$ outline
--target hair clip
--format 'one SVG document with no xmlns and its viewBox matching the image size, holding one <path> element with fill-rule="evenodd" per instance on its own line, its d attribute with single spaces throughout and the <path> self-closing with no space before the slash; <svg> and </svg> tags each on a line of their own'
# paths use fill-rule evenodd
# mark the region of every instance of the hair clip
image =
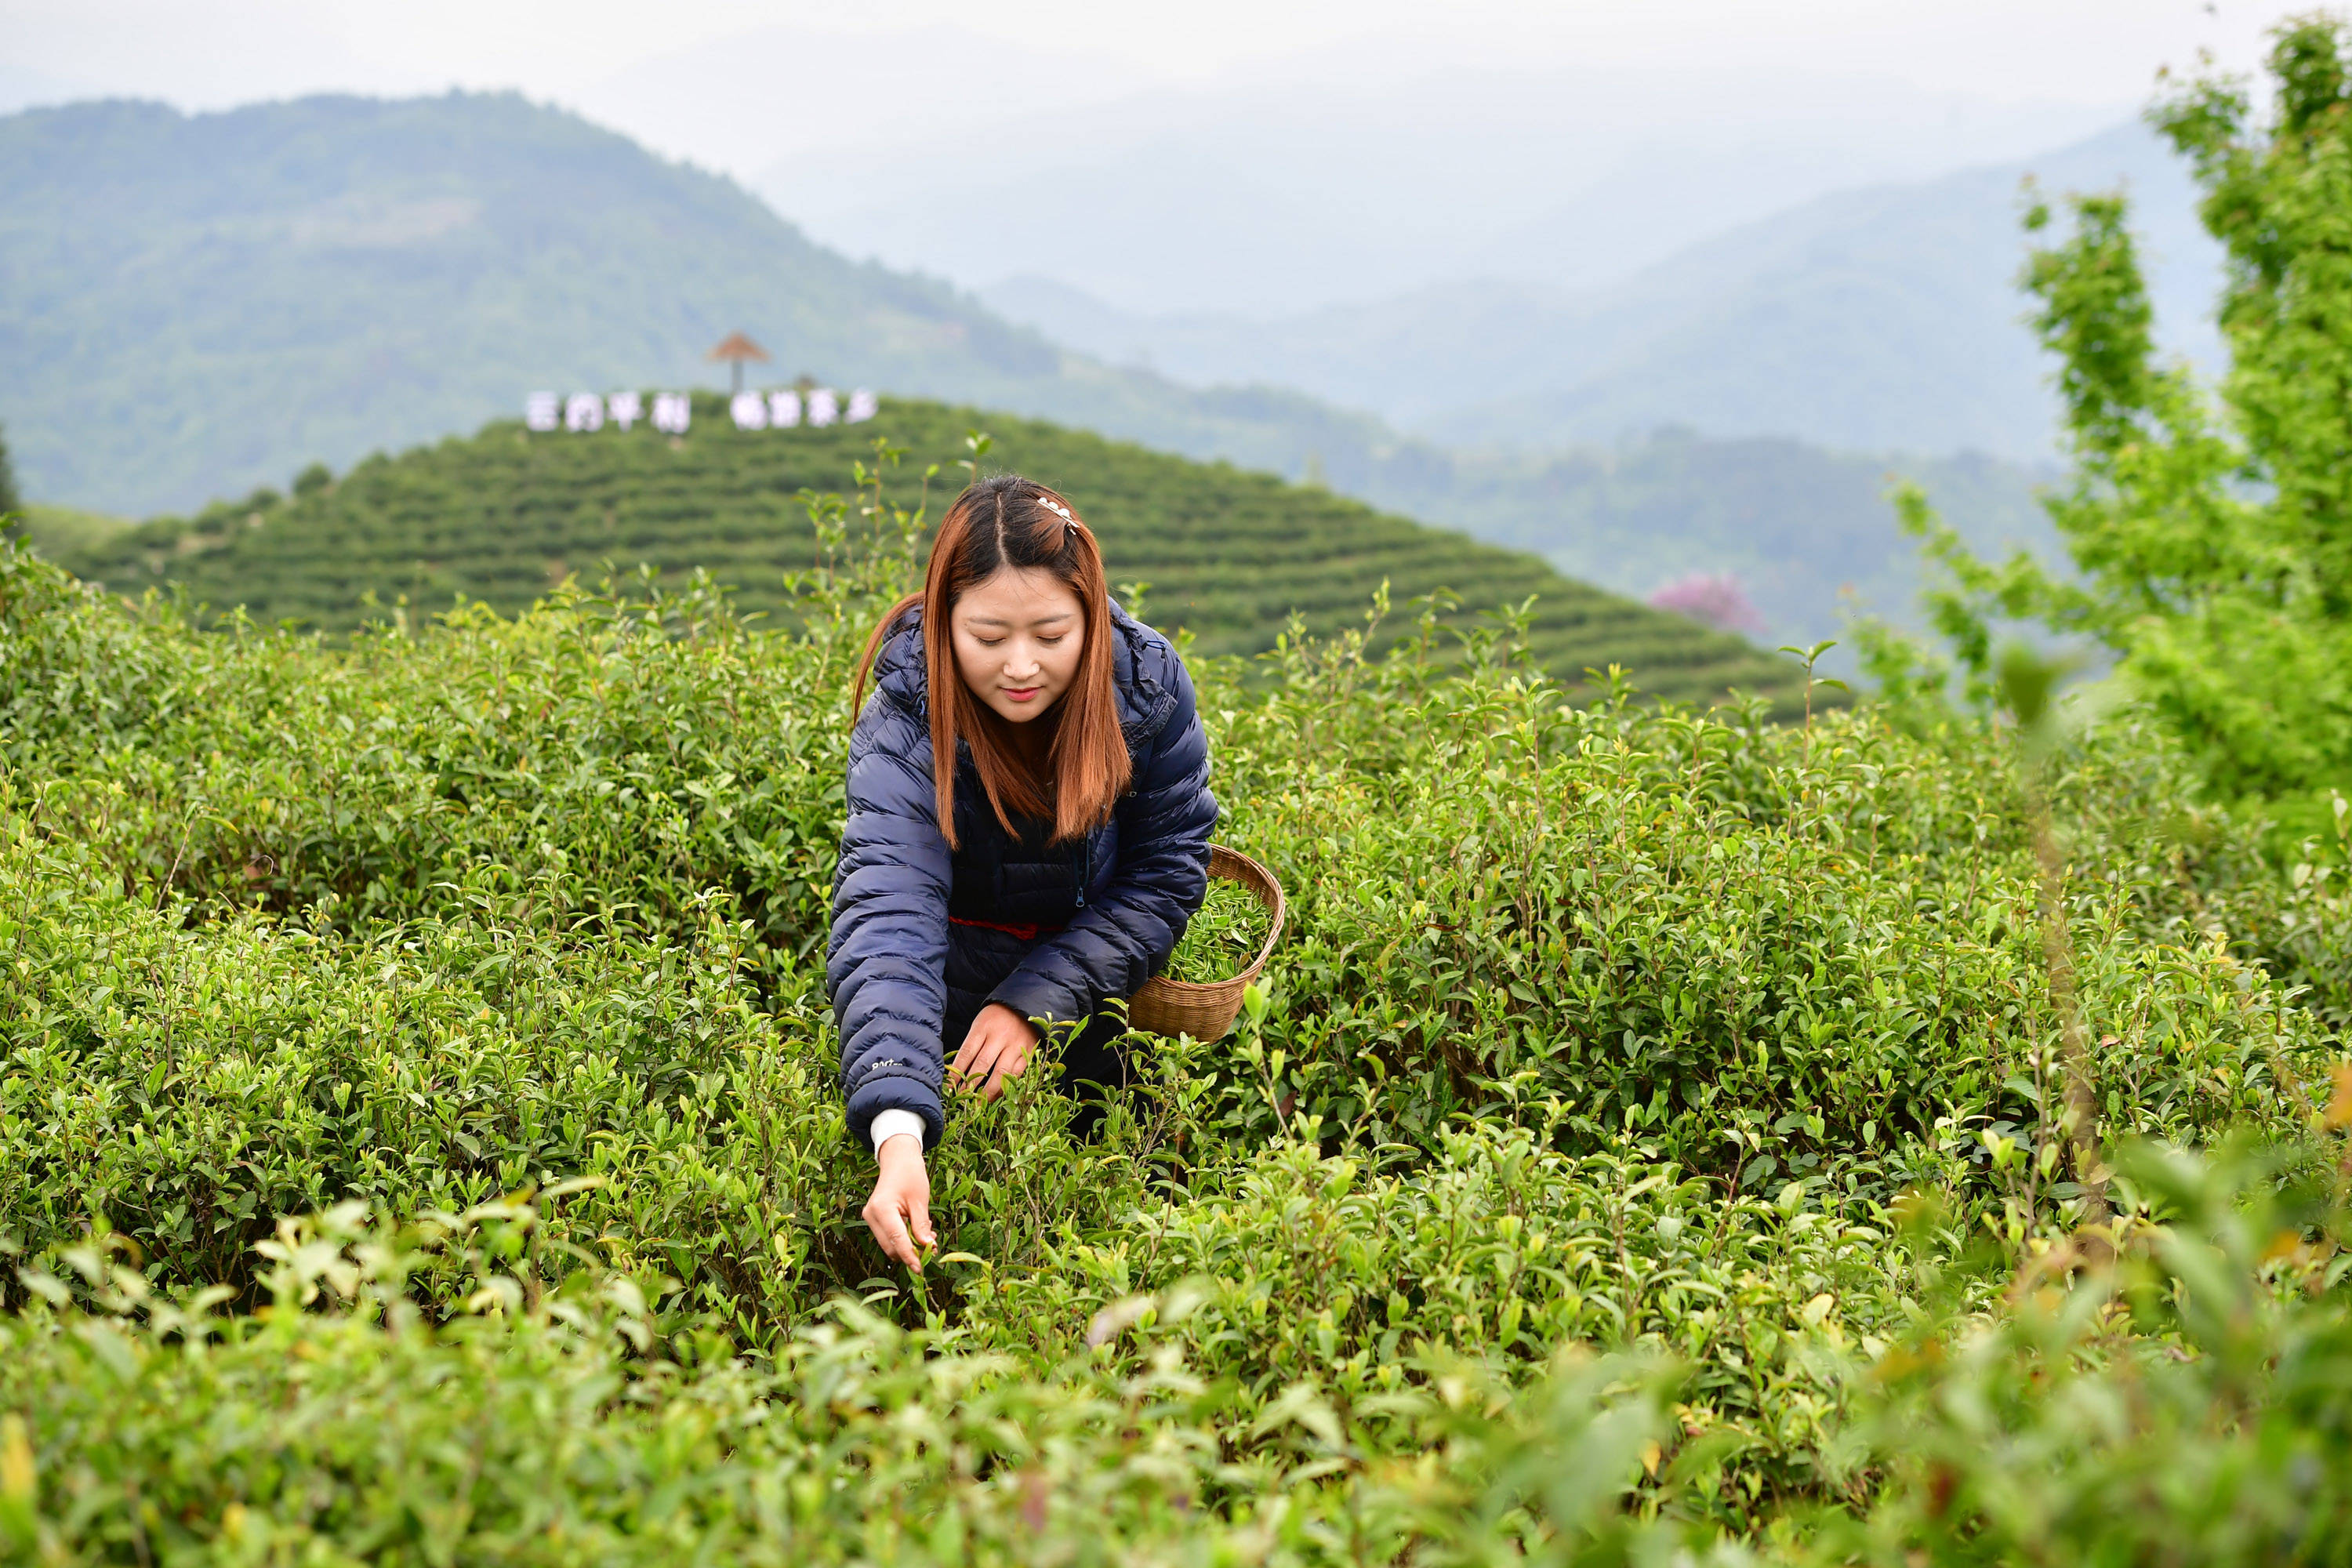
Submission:
<svg viewBox="0 0 2352 1568">
<path fill-rule="evenodd" d="M 1041 505 L 1062 519 L 1065 524 L 1066 538 L 1071 534 L 1076 521 L 1069 509 L 1051 499 L 1040 496 L 1038 500 Z"/>
</svg>

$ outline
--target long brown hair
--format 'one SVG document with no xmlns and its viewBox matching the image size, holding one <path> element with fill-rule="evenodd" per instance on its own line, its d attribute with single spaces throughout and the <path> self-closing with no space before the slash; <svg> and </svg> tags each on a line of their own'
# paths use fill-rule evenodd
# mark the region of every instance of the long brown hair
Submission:
<svg viewBox="0 0 2352 1568">
<path fill-rule="evenodd" d="M 867 640 L 856 676 L 852 714 L 858 711 L 878 648 L 908 609 L 920 605 L 939 827 L 955 848 L 954 790 L 959 739 L 969 746 L 983 790 L 1001 825 L 1013 832 L 1012 815 L 1053 819 L 1055 842 L 1076 839 L 1103 824 L 1129 784 L 1131 763 L 1118 718 L 1112 647 L 1113 626 L 1107 581 L 1097 540 L 1066 500 L 1053 490 L 1016 475 L 980 479 L 960 494 L 942 518 L 921 591 L 902 600 L 884 616 Z M 1082 607 L 1084 645 L 1076 679 L 1044 721 L 1055 725 L 1044 779 L 1024 762 L 1012 739 L 1012 726 L 969 691 L 955 663 L 950 616 L 961 595 L 1005 566 L 1046 570 L 1074 591 Z"/>
</svg>

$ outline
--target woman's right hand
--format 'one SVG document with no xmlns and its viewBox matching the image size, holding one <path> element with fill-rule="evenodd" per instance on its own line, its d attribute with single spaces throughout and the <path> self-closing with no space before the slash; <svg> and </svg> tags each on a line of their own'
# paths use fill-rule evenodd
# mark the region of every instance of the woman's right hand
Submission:
<svg viewBox="0 0 2352 1568">
<path fill-rule="evenodd" d="M 919 1248 L 937 1246 L 928 1210 L 929 1188 L 920 1137 L 902 1133 L 886 1140 L 877 1154 L 878 1168 L 876 1184 L 862 1214 L 883 1252 L 916 1273 L 922 1271 Z"/>
</svg>

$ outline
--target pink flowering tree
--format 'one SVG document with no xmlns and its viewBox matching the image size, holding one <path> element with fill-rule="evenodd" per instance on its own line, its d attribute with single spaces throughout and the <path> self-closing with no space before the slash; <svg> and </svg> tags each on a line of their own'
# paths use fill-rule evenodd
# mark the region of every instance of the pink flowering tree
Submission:
<svg viewBox="0 0 2352 1568">
<path fill-rule="evenodd" d="M 1746 595 L 1736 574 L 1697 573 L 1680 577 L 1656 589 L 1647 599 L 1650 606 L 1677 614 L 1721 630 L 1751 637 L 1763 635 L 1767 629 L 1764 620 Z"/>
</svg>

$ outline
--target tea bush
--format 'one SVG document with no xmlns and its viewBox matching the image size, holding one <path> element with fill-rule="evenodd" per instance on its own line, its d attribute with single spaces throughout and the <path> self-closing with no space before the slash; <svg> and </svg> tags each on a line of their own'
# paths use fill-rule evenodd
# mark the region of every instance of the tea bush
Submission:
<svg viewBox="0 0 2352 1568">
<path fill-rule="evenodd" d="M 1307 1456 L 1414 1451 L 1413 1393 L 1425 1377 L 1470 1361 L 1500 1384 L 1538 1373 L 1563 1344 L 1628 1346 L 1687 1368 L 1677 1419 L 1774 1500 L 1837 1489 L 1822 1454 L 1851 1392 L 1847 1377 L 1807 1353 L 1819 1343 L 1868 1345 L 1909 1325 L 1902 1306 L 1907 1281 L 1886 1233 L 1820 1211 L 1791 1184 L 1772 1202 L 1748 1196 L 1724 1205 L 1704 1182 L 1627 1151 L 1570 1158 L 1547 1147 L 1550 1139 L 1493 1121 L 1471 1121 L 1444 1136 L 1436 1161 L 1383 1174 L 1295 1143 L 1258 1158 L 1231 1192 L 1147 1205 L 1109 1235 L 1056 1248 L 1043 1267 L 979 1287 L 971 1310 L 985 1339 L 1036 1364 L 1080 1336 L 1115 1341 L 1107 1363 L 1139 1375 L 1172 1347 L 1186 1368 L 1225 1387 L 1214 1425 L 1229 1449 L 1244 1450 L 1271 1426 L 1296 1426 Z"/>
<path fill-rule="evenodd" d="M 0 1398 L 13 1407 L 37 1388 L 55 1391 L 0 1427 L 0 1548 L 26 1560 L 513 1562 L 1328 1563 L 1418 1550 L 1425 1561 L 1469 1561 L 1490 1534 L 1565 1537 L 1572 1545 L 1623 1535 L 1609 1507 L 1642 1468 L 1642 1446 L 1660 1426 L 1657 1385 L 1612 1363 L 1570 1370 L 1557 1389 L 1521 1402 L 1517 1426 L 1580 1445 L 1596 1474 L 1551 1491 L 1540 1521 L 1516 1506 L 1504 1443 L 1473 1377 L 1391 1402 L 1424 1447 L 1450 1447 L 1454 1464 L 1390 1463 L 1364 1468 L 1286 1459 L 1228 1460 L 1195 1423 L 1215 1393 L 1166 1357 L 1134 1376 L 1070 1366 L 1051 1382 L 1023 1377 L 1004 1358 L 971 1352 L 952 1331 L 902 1331 L 849 1304 L 754 1369 L 688 1333 L 663 1344 L 643 1290 L 625 1276 L 437 1328 L 406 1310 L 398 1290 L 420 1237 L 352 1229 L 351 1211 L 280 1230 L 269 1317 L 229 1321 L 153 1301 L 135 1318 L 120 1290 L 103 1290 L 105 1310 L 33 1315 L 0 1327 Z M 461 1257 L 495 1296 L 497 1254 L 530 1223 L 530 1210 L 505 1205 L 435 1228 L 425 1247 Z M 1505 1530 L 1466 1529 L 1462 1505 L 1493 1499 Z"/>
<path fill-rule="evenodd" d="M 1302 1105 L 1372 1137 L 1426 1140 L 1447 1114 L 1489 1109 L 1492 1082 L 1525 1078 L 1569 1103 L 1588 1140 L 1628 1134 L 1738 1189 L 1792 1175 L 1876 1202 L 1907 1183 L 1960 1181 L 1954 1162 L 1985 1162 L 1980 1135 L 2032 1125 L 2050 1089 L 2051 1015 L 2014 763 L 1979 738 L 1911 739 L 1868 714 L 1834 714 L 1801 729 L 1616 704 L 1577 710 L 1527 677 L 1428 685 L 1392 665 L 1362 691 L 1320 700 L 1306 679 L 1234 719 L 1221 754 L 1236 773 L 1234 835 L 1297 889 L 1299 935 L 1283 967 L 1297 1003 L 1282 1027 L 1291 1084 Z M 2098 1098 L 2115 1130 L 2186 1139 L 2277 1110 L 2282 1084 L 2316 1072 L 2326 1034 L 2204 924 L 2245 916 L 2240 940 L 2260 952 L 2318 913 L 2313 897 L 2281 905 L 2268 873 L 2241 847 L 2192 866 L 2170 841 L 2177 774 L 2152 732 L 2123 723 L 2087 736 L 2054 782 L 2079 861 L 2064 890 L 2086 1012 L 2099 1024 Z M 1391 759 L 1390 730 L 1414 741 Z"/>
<path fill-rule="evenodd" d="M 2018 1305 L 2001 1321 L 1951 1323 L 1949 1292 L 1927 1279 L 1913 1332 L 1892 1346 L 1813 1335 L 1810 1362 L 1858 1390 L 1841 1458 L 1849 1484 L 1875 1479 L 1866 1509 L 1788 1512 L 1742 1544 L 1706 1522 L 1727 1448 L 1675 1401 L 1679 1374 L 1656 1360 L 1560 1353 L 1529 1381 L 1496 1383 L 1474 1363 L 1430 1360 L 1349 1423 L 1325 1400 L 1288 1394 L 1257 1424 L 1297 1439 L 1237 1458 L 1216 1437 L 1227 1394 L 1190 1370 L 1174 1342 L 1119 1365 L 1070 1346 L 1046 1366 L 980 1349 L 958 1328 L 900 1329 L 846 1302 L 754 1364 L 656 1308 L 664 1280 L 585 1269 L 535 1293 L 508 1270 L 533 1247 L 534 1210 L 509 1202 L 408 1227 L 365 1224 L 356 1205 L 277 1227 L 264 1316 L 220 1317 L 216 1291 L 159 1297 L 138 1271 L 76 1248 L 73 1286 L 39 1275 L 41 1300 L 0 1332 L 0 1554 L 24 1562 L 749 1562 L 1440 1563 L 2164 1562 L 2339 1562 L 2352 1495 L 2343 1456 L 2351 1342 L 2330 1246 L 2281 1247 L 2279 1224 L 2341 1237 L 2343 1198 L 2281 1203 L 2242 1163 L 2126 1153 L 2117 1250 L 2066 1285 L 2067 1260 L 2045 1250 L 2021 1277 Z M 410 1272 L 425 1264 L 465 1281 L 468 1313 L 437 1325 L 408 1298 Z M 1186 1333 L 1207 1287 L 1117 1314 L 1087 1341 L 1159 1321 Z M 1371 1420 L 1396 1435 L 1388 1455 L 1349 1443 Z"/>
<path fill-rule="evenodd" d="M 1231 1040 L 1150 1044 L 1143 1086 L 1085 1143 L 1038 1074 L 992 1107 L 960 1106 L 934 1164 L 941 1249 L 919 1279 L 887 1267 L 856 1218 L 872 1157 L 845 1143 L 818 970 L 854 654 L 916 537 L 901 527 L 793 581 L 794 631 L 753 630 L 709 584 L 568 589 L 510 622 L 478 608 L 340 644 L 105 597 L 16 552 L 0 558 L 0 1246 L 12 1255 L 0 1499 L 16 1549 L 92 1558 L 756 1559 L 1482 1561 L 1520 1551 L 1597 1561 L 1687 1535 L 1711 1552 L 1793 1551 L 1838 1518 L 1892 1531 L 1916 1479 L 1877 1436 L 1887 1360 L 2015 1321 L 2002 1286 L 2100 1213 L 2062 1124 L 2064 1062 L 2013 745 L 1992 730 L 1905 731 L 1867 708 L 1776 727 L 1760 712 L 1567 701 L 1507 615 L 1465 640 L 1425 605 L 1399 637 L 1284 637 L 1255 677 L 1234 661 L 1194 661 L 1233 842 L 1273 868 L 1292 894 L 1292 931 Z M 2070 853 L 2059 888 L 2101 1137 L 2200 1142 L 2252 1128 L 2314 1163 L 2343 994 L 2330 877 L 2276 878 L 2226 813 L 2183 809 L 2177 757 L 2127 712 L 2079 734 L 2048 781 Z M 2122 1235 L 2161 1218 L 2111 1184 Z"/>
<path fill-rule="evenodd" d="M 2119 1227 L 2113 1257 L 2061 1245 L 2021 1269 L 2009 1314 L 1953 1331 L 1943 1323 L 1887 1352 L 1874 1372 L 1881 1391 L 1861 1431 L 1891 1484 L 1872 1518 L 1837 1520 L 1817 1545 L 1820 1556 L 1853 1563 L 2341 1563 L 2352 1550 L 2352 1326 L 2342 1294 L 2345 1185 L 2341 1164 L 2322 1183 L 2279 1182 L 2272 1162 L 2241 1144 L 2209 1164 L 2149 1145 L 2124 1151 L 2120 1184 L 2139 1206 Z M 2327 1118 L 2341 1129 L 2352 1102 L 2342 1096 Z"/>
</svg>

